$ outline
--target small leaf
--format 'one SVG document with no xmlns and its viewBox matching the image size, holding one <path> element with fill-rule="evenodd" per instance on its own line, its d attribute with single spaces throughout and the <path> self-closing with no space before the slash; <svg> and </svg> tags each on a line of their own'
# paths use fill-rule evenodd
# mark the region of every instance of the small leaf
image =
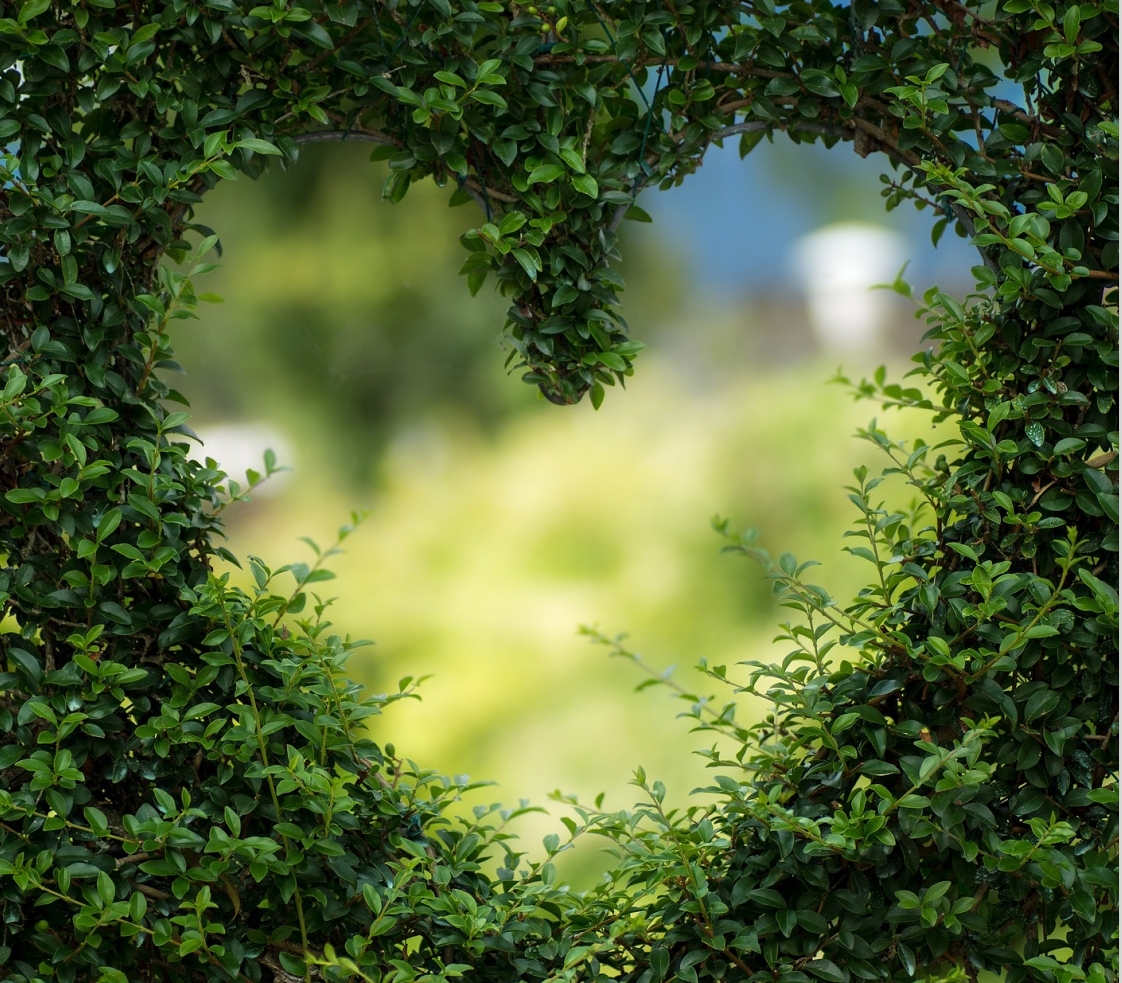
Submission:
<svg viewBox="0 0 1122 983">
<path fill-rule="evenodd" d="M 828 959 L 815 959 L 806 964 L 805 968 L 816 976 L 831 983 L 847 983 L 848 977 L 835 963 Z"/>
<path fill-rule="evenodd" d="M 470 98 L 478 102 L 495 107 L 501 110 L 507 110 L 507 102 L 503 97 L 496 93 L 489 90 L 482 90 L 478 89 L 473 91 L 469 94 Z"/>
<path fill-rule="evenodd" d="M 239 140 L 235 145 L 236 148 L 247 150 L 257 153 L 268 155 L 282 155 L 282 151 L 270 142 L 262 139 L 249 137 Z"/>
<path fill-rule="evenodd" d="M 536 281 L 538 272 L 538 266 L 531 254 L 525 249 L 516 247 L 511 250 L 511 254 L 522 267 L 526 273 L 531 279 Z"/>
<path fill-rule="evenodd" d="M 50 6 L 50 0 L 27 0 L 20 9 L 18 16 L 19 24 L 24 25 L 30 20 L 47 10 Z"/>
<path fill-rule="evenodd" d="M 544 183 L 551 183 L 565 174 L 565 169 L 561 165 L 553 164 L 547 164 L 536 168 L 529 174 L 528 181 L 531 184 Z M 578 179 L 574 178 L 574 183 Z"/>
<path fill-rule="evenodd" d="M 573 176 L 572 181 L 574 188 L 583 194 L 595 199 L 599 194 L 599 190 L 597 182 L 591 175 L 585 174 L 582 174 Z"/>
<path fill-rule="evenodd" d="M 574 150 L 562 148 L 559 152 L 559 157 L 575 171 L 581 174 L 585 173 L 586 169 L 585 163 L 580 156 Z"/>
</svg>

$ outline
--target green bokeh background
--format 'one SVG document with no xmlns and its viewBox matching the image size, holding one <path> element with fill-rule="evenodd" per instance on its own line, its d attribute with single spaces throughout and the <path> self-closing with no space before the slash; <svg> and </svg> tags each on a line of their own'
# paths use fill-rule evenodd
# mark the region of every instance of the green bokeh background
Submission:
<svg viewBox="0 0 1122 983">
<path fill-rule="evenodd" d="M 176 384 L 190 399 L 198 432 L 231 422 L 264 424 L 284 439 L 294 471 L 275 490 L 229 512 L 230 547 L 275 565 L 309 557 L 301 535 L 327 544 L 355 507 L 371 511 L 333 566 L 333 619 L 339 632 L 377 641 L 350 664 L 355 677 L 375 691 L 394 690 L 400 677 L 429 675 L 420 700 L 396 704 L 372 726 L 376 737 L 425 767 L 497 781 L 478 801 L 529 799 L 552 813 L 523 818 L 517 828 L 531 853 L 565 807 L 547 800 L 554 791 L 624 809 L 634 801 L 627 783 L 637 765 L 667 784 L 672 802 L 682 804 L 705 777 L 701 735 L 691 734 L 665 687 L 634 691 L 643 674 L 576 633 L 582 623 L 621 633 L 659 671 L 673 665 L 682 685 L 713 691 L 690 667 L 700 658 L 726 665 L 784 655 L 772 642 L 781 616 L 759 569 L 721 552 L 710 516 L 760 528 L 765 547 L 825 561 L 817 580 L 845 601 L 864 583 L 863 563 L 843 553 L 843 534 L 857 516 L 844 491 L 857 464 L 882 465 L 873 446 L 849 438 L 879 412 L 829 382 L 838 364 L 813 350 L 799 298 L 778 293 L 720 301 L 691 289 L 684 259 L 660 227 L 629 224 L 624 238 L 625 314 L 636 337 L 648 343 L 626 392 L 610 391 L 603 409 L 554 407 L 503 369 L 502 301 L 488 286 L 473 300 L 456 272 L 465 254 L 456 237 L 482 218 L 470 207 L 448 209 L 446 190 L 420 185 L 397 207 L 380 201 L 380 175 L 361 146 L 315 147 L 295 169 L 218 187 L 195 216 L 222 235 L 221 269 L 195 285 L 224 297 L 178 329 L 177 349 L 188 376 Z M 904 309 L 889 362 L 901 374 L 921 331 Z M 931 435 L 929 422 L 919 416 L 885 420 L 893 436 Z M 591 846 L 574 852 L 567 873 L 581 882 L 599 863 Z M 762 706 L 745 699 L 740 714 L 749 720 Z M 872 372 L 872 363 L 845 366 L 856 375 Z M 911 500 L 898 488 L 895 505 Z"/>
</svg>

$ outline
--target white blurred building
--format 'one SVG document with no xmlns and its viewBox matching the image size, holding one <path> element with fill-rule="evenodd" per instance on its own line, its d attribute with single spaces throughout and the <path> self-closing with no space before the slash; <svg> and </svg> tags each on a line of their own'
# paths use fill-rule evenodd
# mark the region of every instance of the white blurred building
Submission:
<svg viewBox="0 0 1122 983">
<path fill-rule="evenodd" d="M 202 462 L 211 457 L 228 476 L 246 487 L 246 472 L 251 469 L 264 475 L 264 454 L 270 448 L 275 454 L 278 465 L 291 468 L 294 462 L 294 454 L 290 441 L 274 427 L 265 423 L 250 423 L 227 423 L 201 428 L 197 432 L 202 445 L 192 443 L 190 457 Z M 281 490 L 291 476 L 290 469 L 276 474 L 252 492 L 254 498 L 272 497 Z"/>
<path fill-rule="evenodd" d="M 873 284 L 891 284 L 905 261 L 905 242 L 900 235 L 880 227 L 856 223 L 845 223 L 824 227 L 796 241 L 792 257 L 797 278 L 805 290 L 810 322 L 816 338 L 825 351 L 849 354 L 874 350 L 881 347 L 883 331 L 891 321 L 897 295 L 888 290 L 870 290 Z"/>
</svg>

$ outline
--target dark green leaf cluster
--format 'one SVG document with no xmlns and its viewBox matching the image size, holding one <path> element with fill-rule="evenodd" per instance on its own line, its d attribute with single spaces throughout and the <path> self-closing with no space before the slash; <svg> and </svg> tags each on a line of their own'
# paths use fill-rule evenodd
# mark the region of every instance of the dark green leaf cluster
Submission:
<svg viewBox="0 0 1122 983">
<path fill-rule="evenodd" d="M 1117 2 L 804 2 L 557 1 L 543 8 L 489 0 L 111 3 L 30 1 L 0 7 L 0 309 L 6 342 L 0 377 L 0 650 L 0 956 L 9 980 L 440 980 L 808 981 L 975 979 L 983 969 L 1039 981 L 1117 980 Z M 172 322 L 190 317 L 215 236 L 192 221 L 192 207 L 215 182 L 295 160 L 302 142 L 367 139 L 392 169 L 384 194 L 395 202 L 421 177 L 454 183 L 453 202 L 474 200 L 483 211 L 464 268 L 473 291 L 493 272 L 508 298 L 511 356 L 550 400 L 568 404 L 629 376 L 638 351 L 617 309 L 616 230 L 645 185 L 671 186 L 697 167 L 708 145 L 739 135 L 743 152 L 778 133 L 887 155 L 886 204 L 912 201 L 979 247 L 978 292 L 962 301 L 933 288 L 921 303 L 933 347 L 917 358 L 915 386 L 874 375 L 856 394 L 958 424 L 955 441 L 900 446 L 874 423 L 863 435 L 890 458 L 882 474 L 855 473 L 853 554 L 871 563 L 871 585 L 843 607 L 786 555 L 774 563 L 743 536 L 730 546 L 766 563 L 781 602 L 799 616 L 783 630 L 793 649 L 778 665 L 703 668 L 715 682 L 766 696 L 774 710 L 753 728 L 736 723 L 736 706 L 683 692 L 700 729 L 717 733 L 710 807 L 667 812 L 661 785 L 636 778 L 648 798 L 631 814 L 577 807 L 570 833 L 610 837 L 620 860 L 599 888 L 580 897 L 557 885 L 551 862 L 524 864 L 502 828 L 509 815 L 482 808 L 468 821 L 444 816 L 465 785 L 419 769 L 364 737 L 363 721 L 398 695 L 363 698 L 343 671 L 352 642 L 331 634 L 313 586 L 329 577 L 322 561 L 272 571 L 250 558 L 251 592 L 214 573 L 223 509 L 248 489 L 188 457 L 187 417 L 169 384 Z M 915 496 L 903 509 L 879 500 L 881 484 Z M 1024 98 L 1000 96 L 997 68 Z"/>
</svg>

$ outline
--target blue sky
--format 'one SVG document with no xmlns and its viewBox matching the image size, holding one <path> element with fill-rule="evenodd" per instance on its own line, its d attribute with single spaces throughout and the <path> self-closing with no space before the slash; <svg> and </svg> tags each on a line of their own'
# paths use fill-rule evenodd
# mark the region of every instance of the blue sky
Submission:
<svg viewBox="0 0 1122 983">
<path fill-rule="evenodd" d="M 907 202 L 890 213 L 884 211 L 879 175 L 889 167 L 884 156 L 858 157 L 847 142 L 828 150 L 820 145 L 797 146 L 778 136 L 776 144 L 761 143 L 741 161 L 736 140 L 710 150 L 697 172 L 670 191 L 647 190 L 639 202 L 653 216 L 661 234 L 688 258 L 695 286 L 732 295 L 754 290 L 796 287 L 790 258 L 792 246 L 801 236 L 831 222 L 861 220 L 895 230 L 905 237 L 910 263 L 906 277 L 918 289 L 937 281 L 947 286 L 965 282 L 970 266 L 979 262 L 977 252 L 948 228 L 937 249 L 931 245 L 930 232 L 935 217 Z"/>
</svg>

